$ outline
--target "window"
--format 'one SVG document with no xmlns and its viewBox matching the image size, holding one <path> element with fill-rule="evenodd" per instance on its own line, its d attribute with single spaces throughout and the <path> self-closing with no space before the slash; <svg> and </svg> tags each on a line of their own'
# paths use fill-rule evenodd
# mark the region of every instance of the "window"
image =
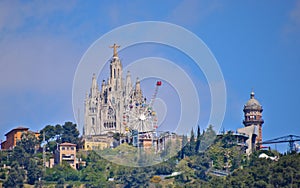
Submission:
<svg viewBox="0 0 300 188">
<path fill-rule="evenodd" d="M 63 150 L 65 150 L 65 147 L 60 148 Z"/>
</svg>

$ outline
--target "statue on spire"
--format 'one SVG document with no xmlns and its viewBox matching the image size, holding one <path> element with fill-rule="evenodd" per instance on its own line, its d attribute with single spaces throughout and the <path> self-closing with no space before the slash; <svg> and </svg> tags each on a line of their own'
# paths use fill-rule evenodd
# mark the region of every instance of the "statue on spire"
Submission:
<svg viewBox="0 0 300 188">
<path fill-rule="evenodd" d="M 118 57 L 117 50 L 117 48 L 120 48 L 120 45 L 115 44 L 112 46 L 110 46 L 111 49 L 112 47 L 114 51 L 113 52 L 113 57 Z"/>
</svg>

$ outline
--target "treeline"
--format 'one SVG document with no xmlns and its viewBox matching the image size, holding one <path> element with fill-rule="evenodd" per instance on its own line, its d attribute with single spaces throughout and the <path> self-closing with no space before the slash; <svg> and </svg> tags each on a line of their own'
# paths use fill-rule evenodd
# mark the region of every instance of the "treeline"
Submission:
<svg viewBox="0 0 300 188">
<path fill-rule="evenodd" d="M 80 143 L 79 132 L 76 125 L 71 122 L 66 122 L 62 125 L 58 124 L 54 126 L 50 125 L 45 126 L 40 132 L 39 138 L 36 137 L 34 133 L 28 132 L 21 135 L 21 140 L 17 141 L 16 145 L 12 151 L 0 151 L 0 167 L 10 166 L 10 169 L 4 168 L 0 168 L 0 179 L 2 179 L 4 187 L 23 187 L 25 182 L 29 184 L 39 186 L 41 187 L 42 181 L 47 174 L 44 169 L 42 149 L 40 146 L 45 144 L 46 151 L 46 161 L 48 161 L 50 157 L 53 157 L 54 152 L 58 144 L 65 142 L 75 143 L 80 147 L 81 141 Z M 43 142 L 45 136 L 45 143 Z"/>
<path fill-rule="evenodd" d="M 193 129 L 188 137 L 183 135 L 182 142 L 184 146 L 177 154 L 168 160 L 156 165 L 152 166 L 136 168 L 132 167 L 121 166 L 106 160 L 93 151 L 79 151 L 76 156 L 87 162 L 86 166 L 76 170 L 72 169 L 68 164 L 63 163 L 52 168 L 43 168 L 42 153 L 34 149 L 36 145 L 41 143 L 43 139 L 43 132 L 45 132 L 45 144 L 47 147 L 47 157 L 51 157 L 56 147 L 57 143 L 67 142 L 76 143 L 79 147 L 81 143 L 76 125 L 67 121 L 64 125 L 48 125 L 41 131 L 41 135 L 39 139 L 32 135 L 28 134 L 24 134 L 14 149 L 10 152 L 0 152 L 0 163 L 1 167 L 5 164 L 10 166 L 10 169 L 0 168 L 0 179 L 3 179 L 3 187 L 23 187 L 25 182 L 36 187 L 45 187 L 54 185 L 57 187 L 79 187 L 83 185 L 87 187 L 177 187 L 280 187 L 300 187 L 300 155 L 296 153 L 282 155 L 273 151 L 260 151 L 256 152 L 249 157 L 245 155 L 243 148 L 235 144 L 233 134 L 229 132 L 221 137 L 216 137 L 216 133 L 210 125 L 202 134 L 199 127 L 194 133 Z M 273 161 L 265 159 L 259 159 L 258 157 L 261 152 L 265 152 L 270 156 L 280 156 L 279 161 Z M 229 175 L 220 177 L 216 176 L 211 172 L 217 170 L 227 173 Z M 170 176 L 175 171 L 176 175 Z"/>
<path fill-rule="evenodd" d="M 258 156 L 261 152 L 258 152 L 251 156 L 250 164 L 247 168 L 239 169 L 235 170 L 231 175 L 227 177 L 224 185 L 221 185 L 221 182 L 219 180 L 219 187 L 232 187 L 236 188 L 245 187 L 251 187 L 266 188 L 270 187 L 291 188 L 291 187 L 296 188 L 300 187 L 300 154 L 294 153 L 289 153 L 284 155 L 280 157 L 279 161 L 273 161 L 269 159 L 259 159 Z M 270 152 L 269 155 L 273 155 Z"/>
<path fill-rule="evenodd" d="M 76 149 L 81 148 L 82 144 L 81 140 L 79 137 L 80 134 L 77 128 L 77 125 L 71 122 L 65 122 L 64 125 L 56 124 L 58 125 L 49 125 L 45 126 L 40 132 L 39 141 L 41 144 L 44 138 L 45 139 L 46 149 L 50 152 L 54 152 L 58 144 L 66 142 L 76 144 L 78 148 Z"/>
</svg>

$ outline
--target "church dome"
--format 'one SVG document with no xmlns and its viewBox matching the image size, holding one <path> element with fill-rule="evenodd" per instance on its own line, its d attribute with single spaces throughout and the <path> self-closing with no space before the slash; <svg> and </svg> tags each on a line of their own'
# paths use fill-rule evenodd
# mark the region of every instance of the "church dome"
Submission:
<svg viewBox="0 0 300 188">
<path fill-rule="evenodd" d="M 255 95 L 256 94 L 252 91 L 250 95 L 250 98 L 244 106 L 244 109 L 257 110 L 262 110 L 262 107 L 258 100 L 257 101 L 254 97 Z"/>
</svg>

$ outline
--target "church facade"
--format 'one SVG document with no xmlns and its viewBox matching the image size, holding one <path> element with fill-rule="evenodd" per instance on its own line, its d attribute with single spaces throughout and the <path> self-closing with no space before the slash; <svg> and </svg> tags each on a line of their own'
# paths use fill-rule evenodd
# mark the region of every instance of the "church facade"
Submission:
<svg viewBox="0 0 300 188">
<path fill-rule="evenodd" d="M 120 58 L 118 57 L 117 50 L 120 46 L 114 45 L 110 47 L 113 48 L 113 56 L 110 60 L 110 72 L 109 77 L 107 81 L 103 80 L 100 89 L 97 82 L 97 79 L 95 73 L 92 78 L 92 84 L 89 92 L 86 96 L 84 105 L 85 107 L 83 135 L 86 136 L 101 135 L 105 135 L 111 133 L 118 133 L 122 134 L 126 132 L 126 127 L 123 121 L 123 117 L 127 108 L 133 104 L 140 104 L 144 103 L 144 99 L 142 91 L 140 86 L 140 82 L 137 77 L 135 85 L 132 84 L 130 72 L 128 72 L 124 81 L 123 77 L 123 73 L 122 64 Z"/>
</svg>

